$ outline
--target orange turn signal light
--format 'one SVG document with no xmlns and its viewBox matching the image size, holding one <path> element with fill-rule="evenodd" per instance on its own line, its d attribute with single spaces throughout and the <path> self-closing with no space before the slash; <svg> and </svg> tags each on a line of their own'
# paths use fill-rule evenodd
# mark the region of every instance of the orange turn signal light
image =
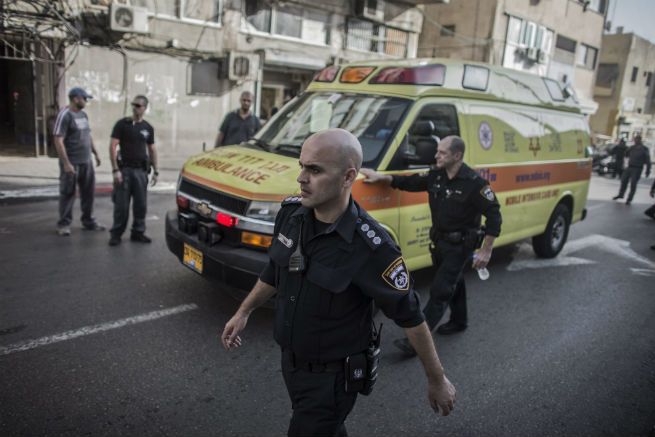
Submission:
<svg viewBox="0 0 655 437">
<path fill-rule="evenodd" d="M 340 82 L 345 83 L 360 83 L 370 75 L 375 69 L 375 67 L 345 67 L 340 77 Z"/>
<path fill-rule="evenodd" d="M 254 233 L 248 232 L 242 232 L 241 237 L 241 242 L 244 244 L 263 248 L 267 248 L 271 246 L 273 237 L 271 236 Z"/>
</svg>

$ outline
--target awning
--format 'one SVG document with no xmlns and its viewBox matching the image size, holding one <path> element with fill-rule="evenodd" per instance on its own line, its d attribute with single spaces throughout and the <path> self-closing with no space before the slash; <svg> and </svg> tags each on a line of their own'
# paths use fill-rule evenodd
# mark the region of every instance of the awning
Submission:
<svg viewBox="0 0 655 437">
<path fill-rule="evenodd" d="M 303 54 L 288 52 L 288 51 L 273 49 L 265 49 L 265 64 L 281 66 L 291 68 L 295 68 L 315 71 L 323 68 L 327 65 L 326 60 L 319 57 L 311 57 Z"/>
</svg>

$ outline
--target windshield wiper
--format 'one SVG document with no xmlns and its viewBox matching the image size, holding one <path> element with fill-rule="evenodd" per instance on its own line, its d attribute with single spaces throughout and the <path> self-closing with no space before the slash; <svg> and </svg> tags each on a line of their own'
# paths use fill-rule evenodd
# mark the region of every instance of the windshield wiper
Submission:
<svg viewBox="0 0 655 437">
<path fill-rule="evenodd" d="M 291 153 L 295 156 L 300 154 L 300 151 L 302 146 L 301 144 L 297 145 L 293 144 L 279 144 L 274 148 L 273 152 L 284 152 Z"/>
<path fill-rule="evenodd" d="M 271 147 L 271 145 L 260 139 L 256 138 L 253 137 L 246 141 L 247 144 L 252 145 L 258 146 L 261 149 L 265 151 L 269 151 Z"/>
</svg>

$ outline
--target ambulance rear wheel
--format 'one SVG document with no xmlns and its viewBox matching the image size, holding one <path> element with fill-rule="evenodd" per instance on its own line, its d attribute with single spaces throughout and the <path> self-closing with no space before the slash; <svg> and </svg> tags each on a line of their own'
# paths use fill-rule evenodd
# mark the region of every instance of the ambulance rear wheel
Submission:
<svg viewBox="0 0 655 437">
<path fill-rule="evenodd" d="M 567 205 L 560 203 L 555 208 L 549 220 L 545 231 L 543 234 L 533 237 L 532 242 L 534 251 L 538 257 L 545 258 L 553 258 L 559 254 L 566 242 L 569 231 L 571 219 L 571 213 Z"/>
</svg>

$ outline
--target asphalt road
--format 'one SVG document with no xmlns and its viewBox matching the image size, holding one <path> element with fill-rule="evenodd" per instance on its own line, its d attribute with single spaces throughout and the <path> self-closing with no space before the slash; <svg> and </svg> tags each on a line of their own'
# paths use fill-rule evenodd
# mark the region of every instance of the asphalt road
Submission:
<svg viewBox="0 0 655 437">
<path fill-rule="evenodd" d="M 151 196 L 147 231 L 155 240 L 150 246 L 125 241 L 118 248 L 107 247 L 108 234 L 81 231 L 77 222 L 69 239 L 54 235 L 56 201 L 24 202 L 0 207 L 0 435 L 139 436 L 285 435 L 291 410 L 280 372 L 278 349 L 272 337 L 273 312 L 259 309 L 250 319 L 241 349 L 228 353 L 220 347 L 218 334 L 237 306 L 219 287 L 185 268 L 165 249 L 163 214 L 175 203 L 172 193 Z M 568 247 L 574 248 L 554 263 L 535 261 L 525 245 L 496 249 L 488 282 L 481 282 L 473 272 L 468 274 L 470 326 L 466 332 L 450 337 L 436 337 L 439 354 L 459 394 L 454 413 L 445 418 L 435 416 L 427 404 L 425 378 L 418 359 L 403 359 L 390 344 L 402 331 L 390 322 L 385 323 L 380 381 L 370 397 L 360 397 L 346 424 L 351 436 L 648 436 L 655 425 L 655 254 L 648 246 L 655 244 L 655 222 L 642 215 L 649 199 L 642 193 L 630 207 L 606 199 L 615 193 L 616 181 L 594 179 L 588 219 L 572 228 Z M 108 225 L 112 214 L 109 197 L 97 198 L 97 216 Z M 423 271 L 416 275 L 418 287 L 425 293 L 431 272 Z"/>
</svg>

